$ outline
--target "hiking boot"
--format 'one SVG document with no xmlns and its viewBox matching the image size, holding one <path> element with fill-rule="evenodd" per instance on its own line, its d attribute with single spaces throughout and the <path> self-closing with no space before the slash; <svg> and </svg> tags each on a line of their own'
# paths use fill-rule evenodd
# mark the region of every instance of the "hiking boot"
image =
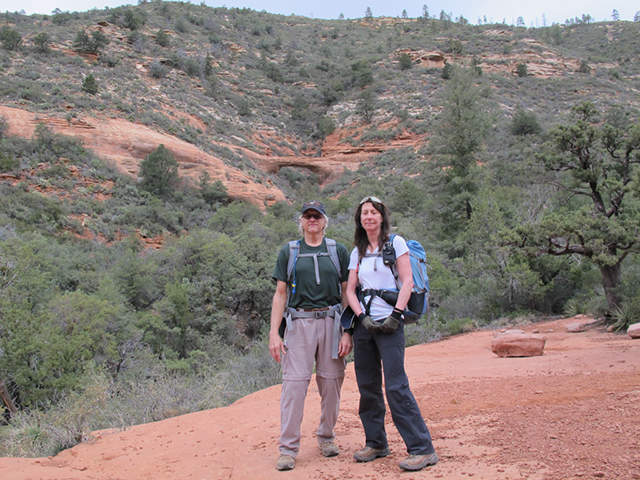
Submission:
<svg viewBox="0 0 640 480">
<path fill-rule="evenodd" d="M 323 442 L 320 446 L 322 453 L 325 457 L 332 457 L 337 456 L 340 452 L 340 450 L 338 446 L 332 441 L 325 441 L 327 442 Z"/>
<path fill-rule="evenodd" d="M 389 455 L 390 451 L 388 447 L 381 449 L 377 449 L 367 446 L 364 447 L 364 448 L 354 453 L 353 456 L 354 459 L 359 462 L 368 462 L 373 460 L 377 458 L 385 457 Z"/>
<path fill-rule="evenodd" d="M 295 461 L 294 457 L 287 455 L 280 455 L 276 466 L 277 470 L 282 471 L 290 470 L 294 469 L 295 465 Z"/>
<path fill-rule="evenodd" d="M 435 465 L 439 459 L 438 454 L 434 453 L 429 455 L 410 455 L 403 461 L 399 463 L 399 467 L 404 470 L 411 471 L 415 471 L 420 470 L 431 465 Z"/>
</svg>

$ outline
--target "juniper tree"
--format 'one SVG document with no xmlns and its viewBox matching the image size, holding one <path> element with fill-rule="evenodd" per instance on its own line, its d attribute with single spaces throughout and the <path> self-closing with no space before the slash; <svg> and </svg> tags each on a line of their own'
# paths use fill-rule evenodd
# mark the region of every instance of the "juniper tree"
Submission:
<svg viewBox="0 0 640 480">
<path fill-rule="evenodd" d="M 550 133 L 551 139 L 546 152 L 540 153 L 535 157 L 549 175 L 549 182 L 557 188 L 558 198 L 549 198 L 546 208 L 541 208 L 528 224 L 516 228 L 512 242 L 531 255 L 585 256 L 599 268 L 609 311 L 613 314 L 621 304 L 621 264 L 629 255 L 640 252 L 640 123 L 633 124 L 623 130 L 607 123 L 600 123 L 594 103 L 586 102 L 572 108 L 576 119 L 573 123 L 556 127 Z"/>
<path fill-rule="evenodd" d="M 171 194 L 175 186 L 178 179 L 178 164 L 172 153 L 161 144 L 157 148 L 142 161 L 139 175 L 142 179 L 140 183 L 141 188 L 159 197 L 165 197 Z"/>
</svg>

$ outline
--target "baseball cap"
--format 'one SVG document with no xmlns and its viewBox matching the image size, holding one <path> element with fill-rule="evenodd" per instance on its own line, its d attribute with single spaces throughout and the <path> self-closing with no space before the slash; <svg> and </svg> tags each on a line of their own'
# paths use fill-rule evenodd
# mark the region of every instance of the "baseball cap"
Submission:
<svg viewBox="0 0 640 480">
<path fill-rule="evenodd" d="M 326 211 L 324 206 L 321 202 L 315 201 L 311 201 L 304 203 L 302 209 L 302 213 L 306 212 L 308 210 L 313 209 L 317 211 L 323 215 L 326 215 Z"/>
</svg>

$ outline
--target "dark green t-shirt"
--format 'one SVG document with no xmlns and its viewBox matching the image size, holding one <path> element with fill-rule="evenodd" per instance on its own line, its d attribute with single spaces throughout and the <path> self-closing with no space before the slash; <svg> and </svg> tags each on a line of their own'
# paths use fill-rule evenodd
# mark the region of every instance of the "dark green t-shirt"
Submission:
<svg viewBox="0 0 640 480">
<path fill-rule="evenodd" d="M 296 292 L 292 292 L 289 284 L 290 297 L 288 306 L 294 308 L 303 308 L 307 309 L 328 307 L 341 303 L 340 279 L 329 255 L 318 257 L 318 265 L 320 277 L 320 285 L 316 283 L 315 267 L 313 257 L 299 257 L 296 262 L 295 270 Z M 274 279 L 287 282 L 287 269 L 289 258 L 289 244 L 285 244 L 279 252 L 273 275 Z M 346 282 L 348 277 L 349 256 L 345 246 L 336 242 L 337 251 L 342 273 L 342 282 Z M 309 247 L 302 238 L 300 244 L 300 254 L 327 252 L 325 240 L 317 247 Z"/>
</svg>

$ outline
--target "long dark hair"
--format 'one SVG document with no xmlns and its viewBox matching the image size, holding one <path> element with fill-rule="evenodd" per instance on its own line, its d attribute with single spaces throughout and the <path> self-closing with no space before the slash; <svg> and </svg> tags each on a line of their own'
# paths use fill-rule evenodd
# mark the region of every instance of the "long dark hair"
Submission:
<svg viewBox="0 0 640 480">
<path fill-rule="evenodd" d="M 354 214 L 355 225 L 354 244 L 358 249 L 359 255 L 361 258 L 365 256 L 369 242 L 367 234 L 361 223 L 361 212 L 364 204 L 369 203 L 381 214 L 382 220 L 377 248 L 381 251 L 383 244 L 389 240 L 390 222 L 390 213 L 388 208 L 383 203 L 375 201 L 371 199 L 368 199 L 359 205 Z"/>
</svg>

